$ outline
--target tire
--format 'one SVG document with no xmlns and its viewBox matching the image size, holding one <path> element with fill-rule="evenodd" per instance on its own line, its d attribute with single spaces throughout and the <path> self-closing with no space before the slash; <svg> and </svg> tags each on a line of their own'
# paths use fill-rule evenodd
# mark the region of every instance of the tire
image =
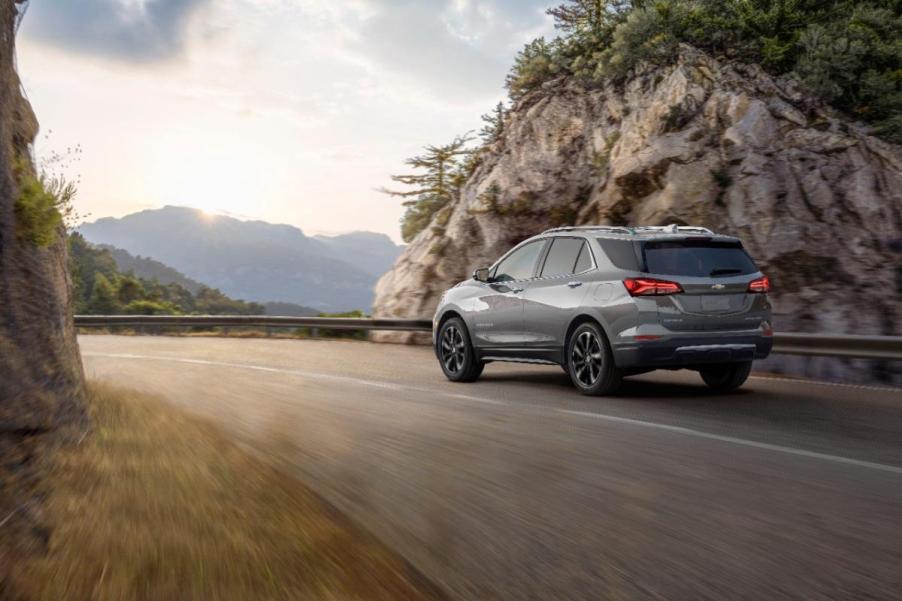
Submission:
<svg viewBox="0 0 902 601">
<path fill-rule="evenodd" d="M 720 392 L 727 392 L 735 390 L 742 386 L 749 376 L 753 362 L 722 364 L 705 367 L 700 369 L 700 374 L 705 383 L 713 390 Z"/>
<path fill-rule="evenodd" d="M 476 359 L 466 326 L 460 318 L 451 318 L 441 325 L 438 336 L 436 349 L 442 371 L 449 380 L 456 382 L 473 382 L 480 376 L 484 368 L 484 363 Z"/>
<path fill-rule="evenodd" d="M 567 367 L 571 380 L 580 393 L 590 396 L 610 395 L 618 390 L 622 381 L 622 371 L 615 365 L 610 345 L 600 326 L 593 322 L 586 322 L 577 327 L 568 341 L 566 352 Z"/>
</svg>

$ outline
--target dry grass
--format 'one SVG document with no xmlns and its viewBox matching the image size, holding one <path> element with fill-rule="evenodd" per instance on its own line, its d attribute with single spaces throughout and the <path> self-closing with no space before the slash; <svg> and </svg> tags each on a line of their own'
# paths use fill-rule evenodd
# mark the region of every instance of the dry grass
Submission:
<svg viewBox="0 0 902 601">
<path fill-rule="evenodd" d="M 296 481 L 232 445 L 213 427 L 155 400 L 96 384 L 91 390 L 92 432 L 78 445 L 56 452 L 46 479 L 51 492 L 44 507 L 51 532 L 48 554 L 25 563 L 17 570 L 14 588 L 30 600 L 178 600 L 207 599 L 227 600 L 278 599 L 307 600 L 435 598 L 439 595 L 401 560 L 367 534 L 354 526 Z"/>
</svg>

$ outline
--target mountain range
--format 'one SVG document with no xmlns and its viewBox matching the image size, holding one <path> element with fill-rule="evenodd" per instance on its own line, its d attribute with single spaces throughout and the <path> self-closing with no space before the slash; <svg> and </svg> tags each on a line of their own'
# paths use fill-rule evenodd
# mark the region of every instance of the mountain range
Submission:
<svg viewBox="0 0 902 601">
<path fill-rule="evenodd" d="M 266 303 L 276 301 L 298 304 L 324 311 L 371 310 L 374 284 L 390 267 L 402 250 L 387 235 L 369 232 L 356 232 L 335 236 L 307 236 L 297 227 L 260 221 L 245 221 L 225 216 L 212 216 L 192 208 L 167 206 L 159 209 L 147 210 L 120 218 L 105 218 L 80 226 L 79 231 L 90 242 L 122 249 L 132 256 L 114 255 L 125 262 L 121 269 L 136 269 L 139 262 L 143 271 L 151 265 L 162 281 L 172 275 L 165 272 L 167 265 L 197 283 L 217 288 L 234 298 Z"/>
</svg>

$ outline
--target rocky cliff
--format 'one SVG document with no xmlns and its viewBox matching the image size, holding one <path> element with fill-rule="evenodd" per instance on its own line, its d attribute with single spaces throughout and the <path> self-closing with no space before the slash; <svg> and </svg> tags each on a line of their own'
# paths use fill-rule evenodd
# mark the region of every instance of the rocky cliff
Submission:
<svg viewBox="0 0 902 601">
<path fill-rule="evenodd" d="M 82 370 L 71 317 L 71 302 L 66 265 L 65 237 L 61 227 L 50 246 L 41 247 L 24 234 L 16 209 L 20 188 L 17 173 L 33 173 L 29 149 L 39 127 L 29 104 L 22 95 L 20 82 L 15 70 L 14 37 L 19 1 L 0 0 L 0 518 L 4 523 L 0 543 L 0 597 L 9 592 L 5 573 L 10 561 L 26 552 L 29 543 L 46 542 L 40 527 L 34 487 L 34 472 L 42 452 L 64 425 L 82 422 Z"/>
<path fill-rule="evenodd" d="M 775 286 L 776 327 L 781 331 L 901 334 L 902 305 L 902 148 L 883 142 L 805 94 L 794 80 L 773 78 L 757 67 L 720 61 L 684 46 L 677 61 L 668 67 L 646 67 L 623 84 L 591 90 L 561 78 L 520 99 L 512 109 L 501 140 L 491 147 L 465 186 L 459 202 L 436 216 L 431 227 L 420 234 L 378 284 L 375 311 L 378 316 L 429 318 L 442 292 L 477 267 L 489 264 L 517 242 L 547 228 L 567 224 L 697 224 L 740 236 Z M 884 365 L 782 357 L 771 369 L 810 375 L 861 379 L 862 366 L 871 371 L 867 377 L 892 377 Z M 414 341 L 409 334 L 378 335 L 380 341 Z"/>
</svg>

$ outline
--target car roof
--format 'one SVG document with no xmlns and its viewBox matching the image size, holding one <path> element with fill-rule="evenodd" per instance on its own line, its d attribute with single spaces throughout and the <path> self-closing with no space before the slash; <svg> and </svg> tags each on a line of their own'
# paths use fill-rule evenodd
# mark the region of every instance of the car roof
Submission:
<svg viewBox="0 0 902 601">
<path fill-rule="evenodd" d="M 675 224 L 666 226 L 619 226 L 597 225 L 559 227 L 547 230 L 531 239 L 567 235 L 577 235 L 581 237 L 600 237 L 618 239 L 638 240 L 661 239 L 684 239 L 688 237 L 701 237 L 733 242 L 739 238 L 726 235 L 718 234 L 707 228 L 698 226 L 680 226 Z"/>
</svg>

